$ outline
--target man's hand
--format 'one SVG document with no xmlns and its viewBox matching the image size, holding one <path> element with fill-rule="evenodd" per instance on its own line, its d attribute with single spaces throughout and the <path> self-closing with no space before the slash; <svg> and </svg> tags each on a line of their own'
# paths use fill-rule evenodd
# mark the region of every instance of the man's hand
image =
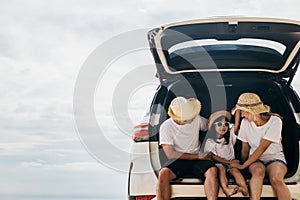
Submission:
<svg viewBox="0 0 300 200">
<path fill-rule="evenodd" d="M 198 154 L 198 158 L 201 160 L 212 160 L 212 157 L 213 153 L 211 152 L 206 152 L 204 153 L 200 153 Z"/>
</svg>

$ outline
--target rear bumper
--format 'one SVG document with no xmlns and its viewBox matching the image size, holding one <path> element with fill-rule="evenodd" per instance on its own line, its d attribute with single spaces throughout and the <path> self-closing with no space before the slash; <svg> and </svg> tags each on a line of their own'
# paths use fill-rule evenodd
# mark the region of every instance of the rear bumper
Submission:
<svg viewBox="0 0 300 200">
<path fill-rule="evenodd" d="M 204 190 L 204 185 L 173 185 L 171 186 L 172 190 L 172 193 L 171 198 L 182 197 L 206 197 Z M 293 199 L 298 199 L 300 200 L 300 183 L 292 185 L 287 185 L 291 193 L 291 195 Z M 261 197 L 276 197 L 276 195 L 271 185 L 264 185 Z M 218 197 L 226 197 L 221 188 L 219 191 Z M 245 197 L 240 193 L 237 194 L 232 197 Z"/>
<path fill-rule="evenodd" d="M 149 146 L 149 142 L 142 142 L 138 143 L 134 143 L 131 147 L 131 162 L 129 175 L 128 180 L 128 195 L 131 196 L 157 195 L 156 194 L 157 176 L 153 170 L 150 159 Z"/>
</svg>

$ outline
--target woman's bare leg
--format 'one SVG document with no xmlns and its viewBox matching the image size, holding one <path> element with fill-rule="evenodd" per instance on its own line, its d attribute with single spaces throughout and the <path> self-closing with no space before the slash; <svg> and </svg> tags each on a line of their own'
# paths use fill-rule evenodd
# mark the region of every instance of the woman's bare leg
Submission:
<svg viewBox="0 0 300 200">
<path fill-rule="evenodd" d="M 249 166 L 249 172 L 250 172 L 252 176 L 249 183 L 250 195 L 250 199 L 253 200 L 259 200 L 261 195 L 262 191 L 263 180 L 265 175 L 265 168 L 264 164 L 258 161 Z"/>
<path fill-rule="evenodd" d="M 273 187 L 277 194 L 278 200 L 289 200 L 291 199 L 291 195 L 289 190 L 287 186 L 285 185 L 284 181 L 284 177 L 287 172 L 287 168 L 286 167 L 283 163 L 277 162 L 273 162 L 267 166 L 267 173 L 269 177 L 269 179 Z"/>
</svg>

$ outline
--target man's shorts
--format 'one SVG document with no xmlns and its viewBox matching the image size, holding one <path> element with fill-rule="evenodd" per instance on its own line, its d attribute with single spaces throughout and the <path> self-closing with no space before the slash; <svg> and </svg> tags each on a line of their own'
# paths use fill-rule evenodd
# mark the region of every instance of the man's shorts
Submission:
<svg viewBox="0 0 300 200">
<path fill-rule="evenodd" d="M 175 159 L 170 159 L 162 166 L 169 168 L 175 175 L 176 173 L 176 178 L 204 178 L 204 173 L 210 168 L 215 166 L 214 162 L 209 160 L 193 160 Z"/>
</svg>

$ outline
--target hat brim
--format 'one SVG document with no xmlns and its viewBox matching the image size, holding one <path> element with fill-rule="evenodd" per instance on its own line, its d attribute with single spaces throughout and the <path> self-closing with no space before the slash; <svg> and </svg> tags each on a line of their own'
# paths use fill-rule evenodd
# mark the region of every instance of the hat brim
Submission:
<svg viewBox="0 0 300 200">
<path fill-rule="evenodd" d="M 208 125 L 208 129 L 211 129 L 212 125 L 215 121 L 217 119 L 223 116 L 224 117 L 226 117 L 230 122 L 231 118 L 231 114 L 227 111 L 225 110 L 221 110 L 219 111 L 218 111 L 212 114 L 211 115 L 209 118 Z"/>
<path fill-rule="evenodd" d="M 270 106 L 262 104 L 255 106 L 241 106 L 237 105 L 233 108 L 231 112 L 232 114 L 233 116 L 237 110 L 241 110 L 252 113 L 253 114 L 259 114 L 263 113 L 270 112 Z"/>
<path fill-rule="evenodd" d="M 197 117 L 200 113 L 201 109 L 201 104 L 199 100 L 192 98 L 190 99 L 188 99 L 190 104 L 193 105 L 193 109 L 190 113 L 189 115 L 183 116 L 179 116 L 174 113 L 170 107 L 168 109 L 168 114 L 173 120 L 178 121 L 188 121 L 192 120 Z"/>
</svg>

